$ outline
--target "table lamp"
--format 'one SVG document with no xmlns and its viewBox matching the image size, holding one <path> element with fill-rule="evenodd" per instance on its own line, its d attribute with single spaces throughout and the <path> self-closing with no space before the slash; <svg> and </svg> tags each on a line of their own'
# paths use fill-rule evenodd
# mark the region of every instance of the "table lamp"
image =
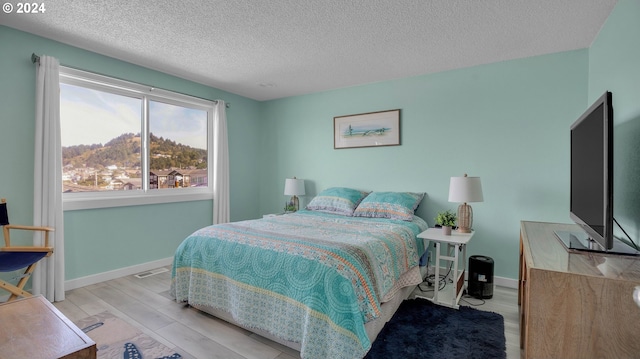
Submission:
<svg viewBox="0 0 640 359">
<path fill-rule="evenodd" d="M 303 179 L 298 179 L 295 177 L 291 179 L 287 178 L 285 181 L 284 195 L 292 196 L 291 201 L 294 205 L 296 209 L 296 211 L 299 210 L 299 200 L 297 196 L 301 195 L 305 195 L 305 188 Z"/>
<path fill-rule="evenodd" d="M 468 177 L 466 173 L 463 177 L 451 177 L 450 182 L 449 195 L 448 202 L 454 202 L 461 203 L 458 208 L 458 232 L 465 233 L 470 233 L 471 231 L 473 220 L 473 212 L 471 206 L 466 203 L 471 202 L 482 202 L 483 198 L 481 182 L 479 177 Z"/>
</svg>

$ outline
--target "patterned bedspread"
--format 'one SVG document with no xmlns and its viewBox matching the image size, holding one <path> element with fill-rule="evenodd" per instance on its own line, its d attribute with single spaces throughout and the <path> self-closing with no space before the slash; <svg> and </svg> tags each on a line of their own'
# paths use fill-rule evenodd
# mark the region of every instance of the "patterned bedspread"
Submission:
<svg viewBox="0 0 640 359">
<path fill-rule="evenodd" d="M 171 291 L 176 300 L 223 310 L 231 314 L 237 322 L 247 327 L 265 330 L 279 338 L 301 344 L 301 357 L 306 359 L 327 358 L 362 358 L 371 346 L 364 326 L 366 322 L 379 316 L 381 302 L 399 288 L 398 280 L 402 274 L 417 267 L 420 254 L 424 253 L 424 243 L 415 236 L 427 228 L 427 224 L 417 216 L 412 222 L 383 219 L 349 217 L 310 211 L 300 211 L 292 214 L 206 227 L 195 232 L 184 241 L 176 251 L 173 265 Z"/>
</svg>

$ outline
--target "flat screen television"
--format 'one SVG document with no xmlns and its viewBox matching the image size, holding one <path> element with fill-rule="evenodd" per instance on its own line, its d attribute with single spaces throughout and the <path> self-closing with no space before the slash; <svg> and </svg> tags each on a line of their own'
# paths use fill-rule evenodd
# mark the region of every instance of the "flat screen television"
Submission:
<svg viewBox="0 0 640 359">
<path fill-rule="evenodd" d="M 557 231 L 557 235 L 568 248 L 583 250 L 629 254 L 635 254 L 636 251 L 625 243 L 618 241 L 614 238 L 613 229 L 614 222 L 613 211 L 613 119 L 612 92 L 605 92 L 570 126 L 570 217 L 583 231 L 569 232 Z"/>
</svg>

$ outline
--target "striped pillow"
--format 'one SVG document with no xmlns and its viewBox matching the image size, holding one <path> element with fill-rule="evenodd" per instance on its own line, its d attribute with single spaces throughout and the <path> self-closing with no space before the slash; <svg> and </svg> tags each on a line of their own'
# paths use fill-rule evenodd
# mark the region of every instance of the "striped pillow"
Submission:
<svg viewBox="0 0 640 359">
<path fill-rule="evenodd" d="M 369 192 L 353 189 L 341 187 L 332 187 L 322 191 L 315 197 L 311 201 L 305 209 L 310 210 L 326 212 L 348 216 L 353 216 L 354 211 L 363 198 L 365 198 Z"/>
<path fill-rule="evenodd" d="M 358 205 L 353 215 L 357 217 L 386 218 L 400 220 L 411 221 L 416 209 L 424 197 L 425 193 L 402 192 L 372 192 Z"/>
</svg>

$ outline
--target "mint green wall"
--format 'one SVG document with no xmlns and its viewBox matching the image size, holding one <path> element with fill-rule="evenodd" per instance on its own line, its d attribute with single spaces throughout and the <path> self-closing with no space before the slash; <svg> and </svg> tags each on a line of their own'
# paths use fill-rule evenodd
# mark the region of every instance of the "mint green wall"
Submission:
<svg viewBox="0 0 640 359">
<path fill-rule="evenodd" d="M 447 202 L 449 177 L 466 173 L 482 177 L 485 202 L 473 204 L 477 234 L 469 246 L 468 254 L 483 254 L 495 258 L 495 275 L 517 279 L 519 220 L 570 222 L 568 215 L 568 126 L 605 90 L 613 91 L 616 116 L 616 217 L 638 238 L 640 158 L 632 149 L 640 135 L 640 47 L 638 43 L 640 4 L 637 0 L 620 0 L 591 48 L 518 60 L 259 103 L 212 88 L 1 26 L 0 31 L 0 154 L 0 196 L 9 198 L 13 223 L 31 223 L 32 209 L 32 176 L 35 69 L 29 60 L 31 52 L 56 56 L 66 65 L 211 99 L 221 98 L 233 104 L 228 113 L 230 143 L 232 220 L 241 220 L 281 211 L 286 197 L 282 194 L 284 178 L 294 176 L 306 179 L 307 196 L 301 199 L 302 206 L 321 190 L 330 186 L 348 186 L 371 190 L 424 191 L 428 194 L 417 213 L 431 223 L 437 211 L 458 206 Z M 65 212 L 67 279 L 72 279 L 171 256 L 178 243 L 191 231 L 210 222 L 211 204 L 207 201 L 185 203 Z M 333 116 L 401 108 L 402 145 L 393 147 L 333 150 Z"/>
<path fill-rule="evenodd" d="M 640 239 L 640 153 L 638 147 L 640 136 L 640 20 L 640 0 L 620 0 L 613 10 L 589 51 L 589 103 L 593 102 L 605 91 L 611 91 L 613 96 L 614 118 L 614 216 L 637 244 Z M 616 229 L 616 235 L 624 237 L 623 233 Z"/>
<path fill-rule="evenodd" d="M 229 139 L 231 190 L 231 219 L 236 220 L 258 217 L 258 208 L 253 204 L 258 196 L 257 173 L 258 164 L 255 154 L 259 152 L 259 119 L 260 103 L 216 89 L 63 44 L 0 25 L 0 117 L 0 196 L 9 200 L 12 223 L 32 224 L 32 206 L 35 99 L 35 67 L 30 60 L 31 53 L 54 56 L 64 65 L 209 99 L 222 99 L 232 104 L 227 112 Z M 180 203 L 65 212 L 66 279 L 68 280 L 156 260 L 171 257 L 181 240 L 196 229 L 211 223 L 212 205 L 210 201 Z M 28 240 L 17 236 L 18 241 Z"/>
<path fill-rule="evenodd" d="M 506 62 L 271 101 L 264 103 L 264 122 L 261 193 L 261 213 L 280 212 L 286 198 L 282 193 L 285 177 L 305 178 L 308 195 L 301 200 L 305 203 L 322 189 L 332 186 L 346 186 L 369 190 L 424 191 L 428 196 L 417 212 L 431 224 L 437 211 L 456 208 L 457 204 L 447 202 L 449 178 L 467 173 L 482 178 L 485 202 L 473 204 L 476 234 L 469 246 L 467 253 L 488 255 L 495 260 L 495 276 L 518 278 L 519 222 L 525 220 L 568 222 L 569 152 L 569 126 L 585 108 L 587 92 L 587 49 Z M 401 108 L 401 146 L 333 150 L 333 116 Z"/>
</svg>

